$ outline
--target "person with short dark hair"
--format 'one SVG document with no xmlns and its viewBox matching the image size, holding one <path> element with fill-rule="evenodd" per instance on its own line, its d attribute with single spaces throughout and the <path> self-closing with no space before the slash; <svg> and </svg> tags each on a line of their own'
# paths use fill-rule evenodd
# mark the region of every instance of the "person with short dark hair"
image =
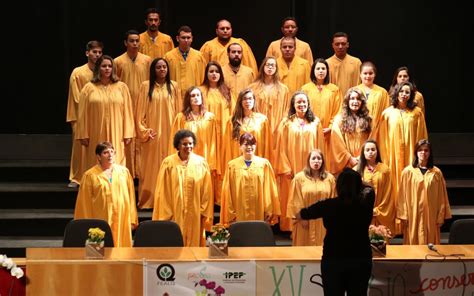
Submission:
<svg viewBox="0 0 474 296">
<path fill-rule="evenodd" d="M 222 67 L 228 63 L 227 48 L 230 44 L 237 43 L 242 46 L 242 64 L 252 69 L 253 73 L 257 73 L 258 70 L 256 61 L 253 53 L 249 45 L 244 39 L 232 37 L 233 31 L 231 23 L 227 19 L 222 19 L 217 22 L 215 31 L 216 35 L 215 38 L 204 43 L 200 50 L 206 60 L 207 64 L 212 61 L 218 62 Z"/>
<path fill-rule="evenodd" d="M 161 23 L 161 16 L 159 12 L 156 8 L 148 8 L 145 13 L 145 23 L 147 30 L 140 35 L 139 51 L 144 54 L 148 55 L 152 59 L 165 57 L 164 56 L 166 53 L 174 48 L 173 40 L 170 36 L 164 33 L 159 31 L 159 27 Z"/>
<path fill-rule="evenodd" d="M 193 40 L 193 36 L 192 29 L 188 26 L 181 26 L 178 30 L 176 37 L 179 46 L 171 50 L 164 55 L 164 59 L 166 59 L 169 65 L 169 70 L 171 79 L 177 82 L 182 92 L 183 93 L 191 87 L 202 84 L 204 77 L 204 71 L 207 63 L 200 51 L 197 50 L 191 47 Z"/>
<path fill-rule="evenodd" d="M 231 223 L 239 221 L 259 220 L 272 224 L 278 223 L 278 218 L 281 214 L 276 179 L 270 162 L 265 158 L 259 157 L 255 155 L 257 144 L 257 139 L 251 133 L 242 133 L 239 138 L 241 156 L 229 161 L 227 165 L 223 182 L 221 197 L 222 197 L 221 203 L 220 222 L 227 226 Z"/>
<path fill-rule="evenodd" d="M 92 80 L 95 64 L 102 55 L 104 46 L 102 42 L 94 40 L 87 42 L 85 53 L 87 59 L 87 63 L 79 67 L 74 68 L 70 76 L 69 83 L 69 88 L 66 121 L 71 123 L 72 133 L 72 146 L 69 178 L 70 182 L 67 186 L 73 188 L 77 187 L 81 180 L 80 170 L 80 166 L 83 157 L 80 143 L 76 142 L 75 137 L 77 126 L 79 101 L 80 99 L 80 92 L 85 85 Z"/>
<path fill-rule="evenodd" d="M 160 170 L 157 179 L 154 197 L 153 220 L 171 220 L 176 222 L 180 227 L 185 247 L 191 247 L 205 246 L 205 230 L 210 231 L 212 226 L 214 206 L 212 183 L 209 167 L 206 161 L 203 157 L 193 153 L 194 146 L 198 144 L 195 134 L 191 130 L 181 129 L 174 136 L 173 144 L 177 152 L 166 157 L 161 164 Z"/>
<path fill-rule="evenodd" d="M 397 209 L 397 218 L 401 220 L 404 244 L 415 245 L 440 244 L 440 229 L 446 219 L 451 219 L 451 213 L 446 186 L 446 182 L 440 169 L 434 165 L 434 157 L 431 144 L 428 140 L 422 139 L 416 143 L 414 151 L 414 158 L 412 164 L 407 166 L 402 173 L 398 194 Z"/>
<path fill-rule="evenodd" d="M 372 254 L 368 232 L 371 221 L 375 195 L 373 189 L 364 185 L 359 173 L 349 168 L 345 168 L 337 179 L 336 184 L 337 197 L 319 201 L 295 214 L 297 220 L 305 220 L 322 218 L 326 233 L 324 240 L 321 268 L 324 295 L 345 295 L 345 291 L 349 295 L 367 295 L 368 283 L 372 268 Z"/>
<path fill-rule="evenodd" d="M 397 84 L 404 82 L 410 82 L 412 83 L 414 88 L 415 88 L 415 95 L 414 102 L 415 102 L 417 106 L 421 108 L 424 114 L 425 114 L 425 106 L 424 99 L 423 95 L 419 92 L 409 72 L 409 71 L 408 67 L 404 66 L 397 68 L 393 76 L 392 81 L 390 85 L 389 91 L 389 95 L 392 96 L 395 88 Z"/>
<path fill-rule="evenodd" d="M 113 145 L 109 142 L 101 142 L 96 145 L 95 150 L 97 164 L 85 172 L 79 190 L 76 202 L 74 214 L 74 219 L 88 219 L 92 218 L 105 220 L 110 225 L 115 247 L 132 247 L 132 231 L 138 224 L 138 219 L 135 198 L 135 192 L 133 179 L 128 169 L 122 165 L 115 164 L 115 151 Z"/>
<path fill-rule="evenodd" d="M 288 87 L 290 94 L 292 94 L 300 89 L 302 86 L 311 81 L 310 76 L 311 65 L 308 61 L 300 57 L 295 55 L 296 45 L 295 38 L 286 36 L 281 39 L 280 44 L 281 56 L 277 60 L 278 65 L 278 69 L 282 82 Z"/>
<path fill-rule="evenodd" d="M 361 82 L 359 74 L 360 74 L 360 67 L 362 63 L 360 59 L 348 54 L 349 44 L 349 37 L 347 33 L 343 32 L 335 32 L 332 38 L 332 47 L 335 54 L 328 58 L 327 60 L 329 67 L 329 72 L 330 82 L 338 86 L 340 89 L 343 95 L 351 88 L 357 86 Z"/>
<path fill-rule="evenodd" d="M 311 64 L 313 63 L 313 56 L 310 45 L 306 42 L 295 37 L 298 31 L 298 27 L 297 23 L 296 18 L 292 17 L 287 17 L 283 19 L 281 26 L 281 31 L 284 37 L 290 37 L 295 38 L 296 42 L 296 48 L 295 55 L 296 55 L 306 60 Z M 276 58 L 281 56 L 280 46 L 281 38 L 270 43 L 267 50 L 266 55 L 267 57 L 272 56 Z"/>
<path fill-rule="evenodd" d="M 228 63 L 222 67 L 226 84 L 228 85 L 232 92 L 235 97 L 237 97 L 241 91 L 249 86 L 253 81 L 255 77 L 255 74 L 251 68 L 246 66 L 242 64 L 243 47 L 238 43 L 232 43 L 227 47 Z"/>
</svg>

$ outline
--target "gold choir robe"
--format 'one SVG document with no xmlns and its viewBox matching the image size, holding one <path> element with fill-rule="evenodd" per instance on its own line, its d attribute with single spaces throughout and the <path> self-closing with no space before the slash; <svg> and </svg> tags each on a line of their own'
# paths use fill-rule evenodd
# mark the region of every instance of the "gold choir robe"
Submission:
<svg viewBox="0 0 474 296">
<path fill-rule="evenodd" d="M 233 94 L 237 99 L 240 92 L 241 91 L 246 88 L 254 81 L 255 77 L 254 73 L 251 68 L 244 65 L 241 65 L 238 72 L 236 73 L 233 71 L 229 64 L 222 66 L 224 78 L 226 84 L 230 89 Z"/>
<path fill-rule="evenodd" d="M 126 167 L 114 164 L 112 170 L 112 177 L 111 181 L 106 174 L 104 174 L 100 165 L 96 165 L 85 172 L 77 197 L 74 215 L 74 219 L 101 219 L 107 221 L 111 228 L 115 247 L 132 247 L 132 227 L 135 228 L 138 224 L 137 212 L 135 200 L 135 190 L 132 176 Z"/>
<path fill-rule="evenodd" d="M 310 46 L 307 42 L 301 40 L 295 37 L 296 42 L 295 55 L 300 57 L 306 60 L 312 65 L 314 61 L 312 52 Z M 266 57 L 272 57 L 279 58 L 281 55 L 281 50 L 280 46 L 281 44 L 281 39 L 279 39 L 272 42 L 271 43 L 268 48 L 266 53 Z"/>
<path fill-rule="evenodd" d="M 367 183 L 373 187 L 376 196 L 373 211 L 373 217 L 374 225 L 383 225 L 389 228 L 394 235 L 395 233 L 395 223 L 396 205 L 394 201 L 392 189 L 391 172 L 389 167 L 383 163 L 377 163 L 372 173 L 367 167 L 365 167 L 362 178 Z"/>
<path fill-rule="evenodd" d="M 148 95 L 150 81 L 146 81 L 142 83 L 138 102 L 136 116 L 137 137 L 141 143 L 142 150 L 141 157 L 142 169 L 143 173 L 139 175 L 139 197 L 138 208 L 153 208 L 153 201 L 154 191 L 156 187 L 157 177 L 162 160 L 173 152 L 168 150 L 168 140 L 174 136 L 171 132 L 171 127 L 174 119 L 178 111 L 180 97 L 180 92 L 176 82 L 172 81 L 171 94 L 169 94 L 165 83 L 161 86 L 156 82 L 151 101 Z M 150 133 L 153 129 L 157 134 L 154 139 L 150 139 Z"/>
<path fill-rule="evenodd" d="M 204 158 L 191 152 L 187 165 L 183 164 L 177 152 L 164 159 L 161 165 L 156 185 L 154 208 L 152 220 L 171 220 L 176 222 L 180 227 L 183 236 L 184 246 L 189 247 L 205 246 L 205 230 L 209 231 L 212 224 L 214 206 L 210 170 Z"/>
<path fill-rule="evenodd" d="M 296 174 L 291 183 L 291 188 L 289 192 L 287 216 L 289 218 L 295 218 L 295 216 L 302 208 L 306 208 L 318 201 L 336 196 L 336 181 L 333 175 L 329 173 L 324 180 L 318 179 L 313 179 L 306 176 L 303 171 Z M 322 219 L 313 219 L 307 221 L 309 225 L 308 228 L 304 228 L 299 221 L 294 221 L 292 227 L 292 246 L 321 246 L 323 243 L 326 231 Z"/>
<path fill-rule="evenodd" d="M 346 53 L 346 56 L 341 60 L 334 55 L 327 59 L 329 67 L 330 82 L 338 86 L 341 92 L 343 98 L 349 88 L 357 86 L 361 82 L 360 77 L 360 67 L 362 63 L 359 58 L 354 57 Z"/>
<path fill-rule="evenodd" d="M 250 47 L 247 42 L 240 38 L 231 37 L 227 44 L 223 45 L 219 42 L 217 36 L 215 38 L 204 43 L 200 50 L 207 63 L 214 61 L 219 63 L 222 67 L 229 62 L 227 51 L 228 46 L 233 43 L 237 43 L 241 45 L 242 49 L 242 64 L 252 69 L 254 73 L 258 73 L 258 69 L 256 61 L 253 53 Z"/>
<path fill-rule="evenodd" d="M 314 82 L 310 82 L 302 86 L 301 90 L 307 93 L 310 103 L 311 109 L 316 116 L 320 119 L 323 128 L 332 128 L 334 117 L 338 114 L 341 107 L 342 101 L 342 97 L 339 88 L 335 85 L 331 83 L 322 86 L 321 92 L 317 86 Z M 324 136 L 325 142 L 325 152 L 329 151 L 330 133 L 329 133 Z"/>
<path fill-rule="evenodd" d="M 268 159 L 271 157 L 272 147 L 270 127 L 268 119 L 265 115 L 257 112 L 253 112 L 249 117 L 248 121 L 244 122 L 240 127 L 240 135 L 247 132 L 253 135 L 256 140 L 256 148 L 255 155 Z M 225 161 L 226 163 L 231 160 L 238 157 L 241 153 L 239 139 L 233 139 L 232 134 L 233 126 L 231 120 L 228 120 L 225 132 Z"/>
<path fill-rule="evenodd" d="M 429 243 L 440 244 L 440 228 L 446 219 L 451 218 L 451 212 L 446 187 L 446 183 L 442 173 L 439 168 L 435 167 L 431 168 L 423 175 L 419 168 L 415 168 L 410 165 L 403 170 L 399 190 L 397 206 L 397 217 L 402 221 L 404 244 L 417 245 L 425 245 Z"/>
<path fill-rule="evenodd" d="M 279 83 L 280 88 L 277 88 L 274 84 L 271 88 L 267 88 L 265 85 L 258 82 L 255 82 L 248 86 L 252 89 L 254 94 L 257 107 L 260 112 L 261 113 L 267 116 L 270 126 L 270 131 L 273 136 L 276 136 L 276 133 L 278 126 L 283 118 L 287 115 L 290 105 L 290 100 L 288 87 L 282 83 Z M 272 143 L 276 143 L 275 137 L 274 137 Z"/>
<path fill-rule="evenodd" d="M 211 171 L 217 171 L 217 163 L 218 157 L 216 148 L 217 140 L 217 131 L 216 118 L 214 114 L 210 112 L 207 112 L 192 120 L 185 117 L 184 113 L 180 112 L 175 118 L 172 126 L 170 135 L 175 135 L 174 134 L 181 129 L 187 129 L 192 131 L 196 135 L 197 143 L 193 148 L 193 152 L 205 158 Z M 170 152 L 175 150 L 173 143 L 174 137 L 170 136 L 169 149 Z"/>
<path fill-rule="evenodd" d="M 220 223 L 228 226 L 231 222 L 253 220 L 263 220 L 267 217 L 271 218 L 270 224 L 276 223 L 281 213 L 276 180 L 271 164 L 267 159 L 256 156 L 254 156 L 249 167 L 245 163 L 244 158 L 241 156 L 228 163 L 225 174 L 221 193 L 222 199 L 220 217 Z"/>
<path fill-rule="evenodd" d="M 78 111 L 79 107 L 80 93 L 85 84 L 91 81 L 93 76 L 93 72 L 87 63 L 74 69 L 70 75 L 69 86 L 66 121 L 71 123 L 72 131 L 72 147 L 70 165 L 69 180 L 80 184 L 79 172 L 81 163 L 85 149 L 80 143 L 81 142 L 75 140 L 75 136 L 77 127 Z"/>
<path fill-rule="evenodd" d="M 366 94 L 367 100 L 367 107 L 369 111 L 369 115 L 371 116 L 372 120 L 372 131 L 373 135 L 377 135 L 379 126 L 381 120 L 382 112 L 390 106 L 390 99 L 387 91 L 383 88 L 375 84 L 374 83 L 367 96 L 366 87 L 362 84 L 359 85 L 360 90 Z"/>
<path fill-rule="evenodd" d="M 278 70 L 281 81 L 283 83 L 288 87 L 289 91 L 291 97 L 295 91 L 299 90 L 303 85 L 311 81 L 310 78 L 310 73 L 311 67 L 309 62 L 302 58 L 295 56 L 291 62 L 289 68 L 282 56 L 277 59 Z"/>
<path fill-rule="evenodd" d="M 132 101 L 134 114 L 135 115 L 140 86 L 142 82 L 149 79 L 149 71 L 151 60 L 151 58 L 145 54 L 139 53 L 138 54 L 134 61 L 128 56 L 127 51 L 124 54 L 114 59 L 117 69 L 117 74 L 124 83 L 126 83 L 129 89 Z M 132 141 L 125 149 L 127 161 L 127 167 L 130 171 L 133 177 L 141 175 L 140 156 L 140 145 L 136 143 L 134 138 Z"/>
<path fill-rule="evenodd" d="M 341 129 L 342 123 L 342 117 L 339 113 L 334 119 L 331 132 L 330 141 L 330 150 L 327 157 L 329 165 L 330 171 L 333 175 L 338 175 L 343 169 L 349 165 L 349 161 L 351 157 L 359 158 L 361 151 L 361 147 L 365 141 L 369 138 L 370 132 L 361 132 L 357 126 L 354 133 L 343 133 Z"/>
<path fill-rule="evenodd" d="M 100 83 L 87 83 L 81 91 L 79 105 L 79 114 L 76 133 L 76 140 L 85 139 L 89 139 L 89 144 L 85 149 L 84 157 L 81 162 L 80 169 L 78 174 L 82 179 L 82 174 L 87 170 L 97 164 L 95 149 L 98 143 L 105 141 L 110 142 L 115 149 L 115 159 L 117 164 L 126 165 L 125 148 L 124 139 L 132 139 L 135 135 L 132 103 L 127 85 L 120 81 L 105 86 Z"/>
<path fill-rule="evenodd" d="M 165 54 L 164 59 L 166 59 L 169 65 L 170 78 L 178 83 L 179 88 L 180 88 L 183 95 L 191 86 L 198 86 L 202 84 L 204 77 L 205 68 L 207 64 L 204 58 L 200 52 L 190 47 L 187 57 L 185 61 L 179 49 L 180 48 L 175 48 Z"/>
<path fill-rule="evenodd" d="M 429 138 L 423 113 L 420 108 L 416 107 L 412 110 L 403 111 L 390 105 L 382 114 L 380 127 L 377 139 L 379 145 L 380 153 L 383 162 L 389 166 L 391 170 L 391 176 L 395 200 L 398 197 L 397 192 L 401 179 L 402 170 L 413 162 L 415 151 L 415 145 L 419 140 Z"/>
<path fill-rule="evenodd" d="M 162 32 L 158 32 L 158 34 L 154 42 L 146 30 L 145 32 L 141 33 L 139 37 L 140 37 L 139 50 L 142 53 L 147 55 L 153 59 L 163 57 L 166 53 L 174 48 L 173 40 L 170 36 Z"/>
<path fill-rule="evenodd" d="M 275 172 L 280 175 L 279 182 L 279 189 L 282 217 L 280 220 L 280 228 L 284 231 L 291 231 L 291 220 L 287 216 L 287 208 L 288 198 L 291 182 L 285 174 L 291 173 L 294 174 L 303 170 L 306 165 L 306 162 L 309 152 L 314 149 L 320 149 L 324 154 L 324 141 L 321 124 L 317 117 L 314 121 L 310 123 L 306 122 L 305 125 L 301 125 L 297 117 L 294 114 L 291 118 L 285 117 L 280 124 L 277 135 L 276 151 L 279 155 L 275 160 L 276 165 Z"/>
<path fill-rule="evenodd" d="M 418 104 L 417 105 L 422 111 L 424 115 L 426 114 L 425 111 L 425 107 L 424 98 L 422 94 L 418 91 L 417 91 L 415 95 L 414 101 Z"/>
</svg>

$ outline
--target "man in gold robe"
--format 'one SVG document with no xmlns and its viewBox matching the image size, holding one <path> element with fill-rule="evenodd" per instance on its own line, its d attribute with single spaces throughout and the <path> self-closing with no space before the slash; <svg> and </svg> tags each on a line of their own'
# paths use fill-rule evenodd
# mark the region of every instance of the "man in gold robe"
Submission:
<svg viewBox="0 0 474 296">
<path fill-rule="evenodd" d="M 182 93 L 186 92 L 191 86 L 199 86 L 203 83 L 205 68 L 207 63 L 206 62 L 200 51 L 191 48 L 193 37 L 191 28 L 188 26 L 183 26 L 178 29 L 178 32 L 176 38 L 178 42 L 178 47 L 173 49 L 163 56 L 167 61 L 169 65 L 170 78 L 178 83 L 179 88 L 181 89 Z"/>
<path fill-rule="evenodd" d="M 111 143 L 107 142 L 101 142 L 96 147 L 96 152 L 98 164 L 93 167 L 84 173 L 81 185 L 79 190 L 75 208 L 74 219 L 85 219 L 89 218 L 100 219 L 107 221 L 111 228 L 115 247 L 132 247 L 132 231 L 138 224 L 137 212 L 135 200 L 135 190 L 132 176 L 126 167 L 115 164 L 115 152 Z"/>
<path fill-rule="evenodd" d="M 253 53 L 250 47 L 244 39 L 232 37 L 232 28 L 231 23 L 227 20 L 223 19 L 217 22 L 216 29 L 216 33 L 217 37 L 213 39 L 208 41 L 202 46 L 200 50 L 206 60 L 207 63 L 211 61 L 216 61 L 222 66 L 228 63 L 228 59 L 226 50 L 229 45 L 235 43 L 239 43 L 242 47 L 242 64 L 251 68 L 254 73 L 258 73 L 257 64 Z"/>
<path fill-rule="evenodd" d="M 347 52 L 349 48 L 348 34 L 342 32 L 338 32 L 333 35 L 332 47 L 334 51 L 334 55 L 327 59 L 329 67 L 330 82 L 338 86 L 343 96 L 346 94 L 347 90 L 360 84 L 360 67 L 362 63 L 359 58 L 349 55 Z"/>
<path fill-rule="evenodd" d="M 227 85 L 231 90 L 232 94 L 236 97 L 238 97 L 240 92 L 241 91 L 249 86 L 253 82 L 255 77 L 254 73 L 252 69 L 246 66 L 241 64 L 242 60 L 242 46 L 237 43 L 233 43 L 228 46 L 227 50 L 229 63 L 222 67 L 224 76 L 224 80 Z"/>
<path fill-rule="evenodd" d="M 282 83 L 288 87 L 290 96 L 292 95 L 304 85 L 310 81 L 310 72 L 311 68 L 310 63 L 306 60 L 295 55 L 296 46 L 296 42 L 294 38 L 290 37 L 285 37 L 281 39 L 280 49 L 282 54 L 277 60 L 278 70 Z"/>
<path fill-rule="evenodd" d="M 287 17 L 282 21 L 281 32 L 283 33 L 283 37 L 290 37 L 295 38 L 296 44 L 296 48 L 295 55 L 300 57 L 308 61 L 312 66 L 314 59 L 313 61 L 313 56 L 310 45 L 306 42 L 295 37 L 298 31 L 298 28 L 296 20 L 294 17 Z M 267 57 L 271 56 L 277 58 L 281 56 L 280 44 L 281 38 L 272 42 L 268 47 L 266 55 Z"/>
<path fill-rule="evenodd" d="M 145 25 L 147 26 L 147 30 L 140 34 L 140 43 L 139 50 L 140 52 L 149 56 L 153 59 L 157 58 L 162 57 L 169 51 L 174 48 L 174 45 L 171 37 L 168 35 L 159 31 L 159 26 L 161 23 L 160 14 L 155 8 L 151 8 L 146 11 Z"/>
</svg>

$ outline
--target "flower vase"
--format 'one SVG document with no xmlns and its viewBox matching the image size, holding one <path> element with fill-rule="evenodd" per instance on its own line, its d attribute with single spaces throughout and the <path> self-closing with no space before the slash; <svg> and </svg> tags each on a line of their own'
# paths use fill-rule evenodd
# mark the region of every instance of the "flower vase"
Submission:
<svg viewBox="0 0 474 296">
<path fill-rule="evenodd" d="M 210 241 L 209 244 L 209 248 L 208 250 L 209 254 L 209 258 L 213 258 L 224 257 L 228 256 L 228 243 L 227 241 L 221 242 L 216 242 Z"/>
<path fill-rule="evenodd" d="M 96 242 L 86 241 L 85 248 L 85 258 L 88 259 L 103 259 L 105 253 L 104 242 Z"/>
<path fill-rule="evenodd" d="M 372 252 L 373 257 L 385 257 L 386 255 L 386 241 L 382 240 L 378 240 L 380 241 L 370 241 Z"/>
</svg>

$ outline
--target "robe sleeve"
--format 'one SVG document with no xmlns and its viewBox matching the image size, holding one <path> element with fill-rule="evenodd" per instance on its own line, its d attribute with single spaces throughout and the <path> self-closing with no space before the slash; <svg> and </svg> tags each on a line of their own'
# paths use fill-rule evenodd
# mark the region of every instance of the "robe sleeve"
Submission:
<svg viewBox="0 0 474 296">
<path fill-rule="evenodd" d="M 174 168 L 172 166 L 172 160 L 166 159 L 162 162 L 158 176 L 157 183 L 157 188 L 155 192 L 154 202 L 154 206 L 152 218 L 154 220 L 172 220 L 174 216 L 173 213 L 173 192 L 175 188 L 172 188 L 180 181 L 173 178 L 178 178 L 177 176 L 173 176 L 172 172 Z"/>
<path fill-rule="evenodd" d="M 227 165 L 222 185 L 221 202 L 220 223 L 228 227 L 228 225 L 236 219 L 236 211 L 233 202 L 234 200 L 233 195 L 236 191 L 232 184 L 230 184 L 235 177 L 233 174 L 232 169 Z"/>
<path fill-rule="evenodd" d="M 265 190 L 264 188 L 265 207 L 264 205 L 265 211 L 264 216 L 266 217 L 271 215 L 272 219 L 270 222 L 272 225 L 278 223 L 278 218 L 281 214 L 280 202 L 278 196 L 277 184 L 276 182 L 275 175 L 271 166 L 268 160 L 266 160 L 264 171 L 264 178 L 265 178 L 264 182 Z"/>
<path fill-rule="evenodd" d="M 332 127 L 330 139 L 330 145 L 331 149 L 329 157 L 330 159 L 330 167 L 333 173 L 337 173 L 343 170 L 343 168 L 347 165 L 349 161 L 352 156 L 347 149 L 346 144 L 344 140 L 344 136 L 340 128 L 340 120 L 336 119 Z"/>
<path fill-rule="evenodd" d="M 93 185 L 93 176 L 87 173 L 82 177 L 81 185 L 79 189 L 75 207 L 74 218 L 75 219 L 93 218 L 92 212 L 93 206 L 92 200 L 94 196 L 93 191 L 94 186 Z"/>
<path fill-rule="evenodd" d="M 200 201 L 201 199 L 200 208 L 200 213 L 202 217 L 204 217 L 203 221 L 204 223 L 204 227 L 207 231 L 211 231 L 213 216 L 214 207 L 213 190 L 210 172 L 208 165 L 204 160 L 203 164 L 205 172 L 202 182 L 203 182 L 201 189 L 201 194 Z"/>
<path fill-rule="evenodd" d="M 288 148 L 288 126 L 290 123 L 288 119 L 283 119 L 280 124 L 278 128 L 276 146 L 276 151 L 278 154 L 276 170 L 276 173 L 279 175 L 290 173 L 292 171 L 290 162 L 288 157 L 286 153 Z"/>
<path fill-rule="evenodd" d="M 131 223 L 134 227 L 138 226 L 138 219 L 136 203 L 135 192 L 135 188 L 133 179 L 128 169 L 127 170 L 127 181 L 128 195 L 130 199 L 129 201 L 130 207 L 130 219 Z"/>
<path fill-rule="evenodd" d="M 82 90 L 80 94 L 79 108 L 78 117 L 77 123 L 76 136 L 75 136 L 77 140 L 82 139 L 88 139 L 90 138 L 89 133 L 89 121 L 88 117 L 89 101 L 90 85 L 86 85 Z"/>
<path fill-rule="evenodd" d="M 288 200 L 287 215 L 288 218 L 295 218 L 295 216 L 303 207 L 304 209 L 303 194 L 301 188 L 301 183 L 299 178 L 295 177 L 291 182 L 291 187 L 290 187 Z"/>
<path fill-rule="evenodd" d="M 437 215 L 436 222 L 438 225 L 442 225 L 446 219 L 452 218 L 446 186 L 446 184 L 445 180 L 441 171 L 439 171 L 439 182 L 437 182 L 438 187 L 437 191 L 440 196 L 439 197 L 440 206 Z"/>
<path fill-rule="evenodd" d="M 122 87 L 122 93 L 124 100 L 123 130 L 123 139 L 130 139 L 135 137 L 135 131 L 134 116 L 133 112 L 131 95 L 127 86 L 124 82 Z"/>
<path fill-rule="evenodd" d="M 410 171 L 406 170 L 405 169 L 402 173 L 401 180 L 399 185 L 397 203 L 397 212 L 396 217 L 401 220 L 407 221 L 408 219 L 407 199 L 407 194 L 411 194 L 408 191 L 411 189 L 407 188 L 408 184 Z"/>
<path fill-rule="evenodd" d="M 147 112 L 149 102 L 148 91 L 149 83 L 142 83 L 140 87 L 139 94 L 137 102 L 136 114 L 135 115 L 137 134 L 137 138 L 141 139 L 144 142 L 148 141 L 152 129 L 148 127 L 147 123 L 146 110 Z"/>
</svg>

